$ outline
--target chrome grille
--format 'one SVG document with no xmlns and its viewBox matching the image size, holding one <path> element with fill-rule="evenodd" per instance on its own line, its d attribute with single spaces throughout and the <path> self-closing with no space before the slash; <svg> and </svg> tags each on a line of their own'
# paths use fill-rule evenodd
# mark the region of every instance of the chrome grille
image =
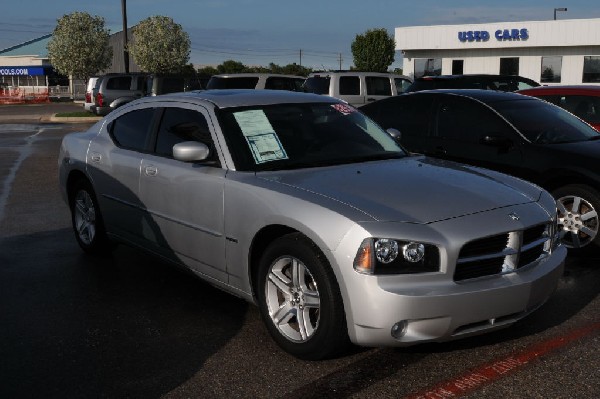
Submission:
<svg viewBox="0 0 600 399">
<path fill-rule="evenodd" d="M 553 230 L 551 224 L 542 224 L 523 230 L 509 232 L 472 241 L 465 244 L 460 251 L 454 275 L 454 281 L 460 281 L 487 276 L 509 273 L 528 265 L 548 255 L 551 251 Z"/>
</svg>

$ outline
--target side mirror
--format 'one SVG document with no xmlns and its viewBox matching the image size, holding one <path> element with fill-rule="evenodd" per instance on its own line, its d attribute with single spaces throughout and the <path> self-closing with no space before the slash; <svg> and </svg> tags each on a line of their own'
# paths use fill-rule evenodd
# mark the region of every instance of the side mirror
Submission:
<svg viewBox="0 0 600 399">
<path fill-rule="evenodd" d="M 386 131 L 396 142 L 400 142 L 401 137 L 401 133 L 398 129 L 392 128 L 388 128 Z"/>
<path fill-rule="evenodd" d="M 185 162 L 197 162 L 206 160 L 208 158 L 210 151 L 207 145 L 203 143 L 194 141 L 186 141 L 173 145 L 173 157 L 177 160 Z"/>
</svg>

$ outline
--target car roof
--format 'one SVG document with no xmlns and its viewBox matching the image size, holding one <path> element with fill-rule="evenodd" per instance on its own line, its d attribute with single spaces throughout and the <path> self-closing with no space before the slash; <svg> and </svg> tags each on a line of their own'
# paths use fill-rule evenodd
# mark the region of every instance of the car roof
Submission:
<svg viewBox="0 0 600 399">
<path fill-rule="evenodd" d="M 530 99 L 537 100 L 532 97 L 528 97 L 518 93 L 489 90 L 475 89 L 437 89 L 435 90 L 426 90 L 402 94 L 399 96 L 426 95 L 436 95 L 445 94 L 458 95 L 473 98 L 488 103 L 497 101 L 518 100 Z"/>
<path fill-rule="evenodd" d="M 557 85 L 553 86 L 542 86 L 520 90 L 516 93 L 531 94 L 582 94 L 594 96 L 600 96 L 600 86 L 586 85 Z"/>
<path fill-rule="evenodd" d="M 483 74 L 464 74 L 460 75 L 428 75 L 417 78 L 416 80 L 454 80 L 476 78 L 481 78 L 500 79 L 504 78 L 508 79 L 513 78 L 525 79 L 530 80 L 519 75 L 505 75 Z"/>
<path fill-rule="evenodd" d="M 149 98 L 158 101 L 180 100 L 194 102 L 195 100 L 202 101 L 208 101 L 220 108 L 224 108 L 259 105 L 268 105 L 284 103 L 340 103 L 341 101 L 332 97 L 319 95 L 310 93 L 295 92 L 283 90 L 266 90 L 244 89 L 223 89 L 221 90 L 204 90 L 179 93 L 166 94 Z"/>
<path fill-rule="evenodd" d="M 305 79 L 305 77 L 296 75 L 281 74 L 267 73 L 227 73 L 223 74 L 212 75 L 215 77 L 221 78 L 252 77 L 279 77 L 294 78 Z"/>
</svg>

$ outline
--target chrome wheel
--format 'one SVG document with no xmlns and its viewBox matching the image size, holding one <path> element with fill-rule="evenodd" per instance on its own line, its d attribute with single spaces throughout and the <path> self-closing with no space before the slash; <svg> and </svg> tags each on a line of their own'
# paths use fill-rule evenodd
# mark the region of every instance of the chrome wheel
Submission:
<svg viewBox="0 0 600 399">
<path fill-rule="evenodd" d="M 592 203 L 584 198 L 574 195 L 568 195 L 557 198 L 558 216 L 558 220 L 559 228 L 562 229 L 561 234 L 562 243 L 569 248 L 580 248 L 588 245 L 595 239 L 598 233 L 599 223 L 598 214 Z"/>
<path fill-rule="evenodd" d="M 298 258 L 286 256 L 275 260 L 269 269 L 265 285 L 265 296 L 268 312 L 272 322 L 279 332 L 289 340 L 295 342 L 304 342 L 310 339 L 316 331 L 319 325 L 320 315 L 320 297 L 316 281 L 306 266 Z"/>
<path fill-rule="evenodd" d="M 77 234 L 82 243 L 86 245 L 91 245 L 96 237 L 96 212 L 93 200 L 88 192 L 84 190 L 79 190 L 75 196 L 73 214 L 74 222 L 74 226 Z"/>
</svg>

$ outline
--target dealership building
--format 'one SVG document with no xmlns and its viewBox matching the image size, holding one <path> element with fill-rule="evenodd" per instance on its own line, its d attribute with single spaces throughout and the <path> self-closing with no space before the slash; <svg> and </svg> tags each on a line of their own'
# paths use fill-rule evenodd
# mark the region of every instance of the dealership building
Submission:
<svg viewBox="0 0 600 399">
<path fill-rule="evenodd" d="M 570 85 L 591 84 L 600 85 L 600 19 L 575 19 L 573 20 L 555 20 L 430 26 L 396 27 L 395 32 L 396 50 L 402 51 L 404 59 L 403 66 L 403 74 L 415 77 L 428 75 L 471 74 L 479 73 L 520 75 L 548 85 L 557 84 Z"/>
</svg>

